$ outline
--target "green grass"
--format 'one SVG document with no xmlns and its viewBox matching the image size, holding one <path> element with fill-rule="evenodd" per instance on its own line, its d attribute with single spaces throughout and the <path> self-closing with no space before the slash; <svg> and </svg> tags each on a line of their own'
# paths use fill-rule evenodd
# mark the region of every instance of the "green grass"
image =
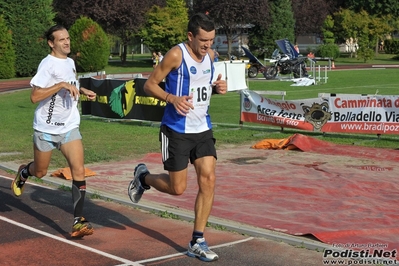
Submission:
<svg viewBox="0 0 399 266">
<path fill-rule="evenodd" d="M 303 87 L 291 86 L 293 82 L 273 81 L 267 81 L 262 80 L 249 82 L 249 88 L 252 90 L 269 90 L 286 91 L 286 99 L 305 99 L 318 97 L 318 93 L 372 94 L 377 92 L 381 95 L 395 95 L 399 94 L 398 80 L 394 77 L 399 74 L 399 68 L 383 69 L 379 69 L 346 70 L 327 71 L 327 83 L 314 86 Z M 320 75 L 324 78 L 324 71 L 322 71 Z"/>
<path fill-rule="evenodd" d="M 152 62 L 151 55 L 149 54 L 145 54 L 141 55 L 134 55 L 133 60 L 130 55 L 127 59 L 125 63 L 121 62 L 120 58 L 116 57 L 113 59 L 109 61 L 108 66 L 106 66 L 104 70 L 105 70 L 106 74 L 112 74 L 129 73 L 133 73 L 148 72 L 152 71 Z"/>
<path fill-rule="evenodd" d="M 236 145 L 252 145 L 261 140 L 267 138 L 279 139 L 288 137 L 295 133 L 299 133 L 336 143 L 395 149 L 398 148 L 399 135 L 382 135 L 378 137 L 374 135 L 334 133 L 325 134 L 285 128 L 281 133 L 281 128 L 250 123 L 239 126 L 240 114 L 240 97 L 238 92 L 230 92 L 225 95 L 216 95 L 212 96 L 210 111 L 214 125 L 214 134 L 217 140 L 217 148 L 221 149 Z M 117 161 L 140 157 L 149 152 L 159 152 L 160 146 L 158 138 L 159 129 L 157 123 L 122 120 L 116 121 L 88 116 L 82 116 L 81 129 L 85 151 L 85 164 L 106 161 Z M 372 94 L 395 95 L 399 95 L 399 69 L 368 69 L 364 70 L 329 71 L 327 84 L 305 87 L 290 86 L 292 82 L 257 80 L 249 80 L 249 88 L 253 90 L 281 90 L 287 92 L 286 99 L 303 99 L 316 98 L 319 93 L 327 93 Z M 33 115 L 36 105 L 31 103 L 29 98 L 30 90 L 1 94 L 0 99 L 1 112 L 0 117 L 0 154 L 1 161 L 20 161 L 25 163 L 33 158 L 32 143 L 32 127 Z M 143 62 L 137 57 L 137 65 L 134 60 L 124 66 L 117 65 L 121 62 L 110 63 L 108 67 L 117 73 L 151 71 L 151 61 L 147 67 L 147 56 L 142 56 Z M 50 167 L 54 168 L 65 167 L 67 163 L 59 151 L 54 151 Z"/>
<path fill-rule="evenodd" d="M 180 217 L 178 215 L 165 211 L 159 211 L 158 214 L 159 217 L 170 219 L 180 220 Z"/>
<path fill-rule="evenodd" d="M 367 60 L 366 64 L 399 64 L 399 60 L 395 60 L 394 57 L 397 55 L 381 53 L 371 60 Z M 364 62 L 363 60 L 358 58 L 348 56 L 350 55 L 348 54 L 341 54 L 340 58 L 335 59 L 336 64 L 341 65 L 359 64 L 363 64 Z"/>
<path fill-rule="evenodd" d="M 369 60 L 365 63 L 363 59 L 352 57 L 351 58 L 349 53 L 341 53 L 340 57 L 334 59 L 335 66 L 360 65 L 366 64 L 367 65 L 395 65 L 399 64 L 399 59 L 394 57 L 398 55 L 381 53 L 376 56 L 373 59 Z M 258 57 L 259 61 L 263 64 L 267 66 L 270 64 L 269 62 L 262 57 Z M 326 66 L 328 66 L 329 62 L 327 61 L 323 61 L 319 60 L 318 62 L 317 60 L 317 65 Z M 304 56 L 306 56 L 307 52 L 301 54 Z M 248 59 L 245 57 L 241 58 L 239 59 Z M 270 56 L 269 56 L 265 58 L 270 58 Z"/>
</svg>

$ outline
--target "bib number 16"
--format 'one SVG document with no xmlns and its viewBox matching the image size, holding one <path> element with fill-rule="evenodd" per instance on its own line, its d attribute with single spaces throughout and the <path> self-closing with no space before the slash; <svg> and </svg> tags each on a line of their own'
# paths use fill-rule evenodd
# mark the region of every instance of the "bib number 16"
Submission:
<svg viewBox="0 0 399 266">
<path fill-rule="evenodd" d="M 210 91 L 210 87 L 203 86 L 203 87 L 192 88 L 191 91 L 192 101 L 193 99 L 194 104 L 197 103 L 203 103 L 209 101 L 210 95 L 211 95 Z"/>
</svg>

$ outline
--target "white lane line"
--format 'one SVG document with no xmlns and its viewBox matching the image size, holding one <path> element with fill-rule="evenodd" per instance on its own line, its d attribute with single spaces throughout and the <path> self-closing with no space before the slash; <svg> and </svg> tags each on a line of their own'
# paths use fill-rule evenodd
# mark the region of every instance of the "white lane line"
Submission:
<svg viewBox="0 0 399 266">
<path fill-rule="evenodd" d="M 186 255 L 187 252 L 176 253 L 174 254 L 163 256 L 153 258 L 134 262 L 120 258 L 110 254 L 85 246 L 47 233 L 36 229 L 26 225 L 21 224 L 2 216 L 0 216 L 0 220 L 3 220 L 21 227 L 38 233 L 49 237 L 63 242 L 69 244 L 77 246 L 105 256 L 122 262 L 125 264 L 115 265 L 116 266 L 124 266 L 129 265 L 138 266 L 143 265 L 139 263 L 146 263 L 176 257 Z M 233 245 L 249 241 L 255 238 L 254 237 L 250 237 L 245 239 L 218 245 L 209 247 L 213 249 Z M 50 187 L 41 186 L 34 183 L 28 183 L 30 184 L 46 188 Z M 7 177 L 0 175 L 2 177 L 13 180 L 11 178 Z"/>
<path fill-rule="evenodd" d="M 138 266 L 142 265 L 142 264 L 128 260 L 122 258 L 90 247 L 82 245 L 78 243 L 59 237 L 50 234 L 36 229 L 34 228 L 9 219 L 3 216 L 0 216 L 0 220 L 2 220 L 9 223 L 34 232 L 53 239 L 79 248 L 84 249 L 103 256 L 106 257 L 122 262 L 128 265 Z"/>
<path fill-rule="evenodd" d="M 149 259 L 138 261 L 136 262 L 139 263 L 145 263 L 162 260 L 185 255 L 188 253 L 186 252 L 180 252 L 182 253 L 177 253 L 165 256 L 157 257 Z M 250 237 L 245 239 L 232 242 L 224 243 L 225 244 L 216 245 L 209 248 L 213 249 L 228 246 L 229 246 L 245 242 L 252 240 L 255 237 Z M 116 265 L 119 266 L 124 266 L 122 265 Z"/>
</svg>

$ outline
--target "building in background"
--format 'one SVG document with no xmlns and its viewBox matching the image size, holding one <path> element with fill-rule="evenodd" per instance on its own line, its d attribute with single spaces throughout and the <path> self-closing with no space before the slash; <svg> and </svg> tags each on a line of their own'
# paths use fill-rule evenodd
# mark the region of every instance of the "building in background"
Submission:
<svg viewBox="0 0 399 266">
<path fill-rule="evenodd" d="M 241 46 L 248 48 L 248 30 L 254 25 L 250 24 L 244 25 L 237 25 L 237 28 L 233 30 L 232 35 L 231 51 L 231 55 L 239 56 L 240 57 L 245 55 L 245 53 L 242 49 Z M 224 56 L 228 54 L 228 43 L 226 33 L 223 28 L 216 28 L 216 35 L 214 41 L 214 43 L 211 48 L 217 50 L 220 55 Z"/>
<path fill-rule="evenodd" d="M 308 35 L 303 35 L 297 36 L 296 41 L 297 46 L 298 44 L 299 52 L 302 54 L 306 54 L 311 51 L 316 51 L 319 45 L 323 44 L 322 38 L 320 35 L 316 34 L 306 34 Z"/>
</svg>

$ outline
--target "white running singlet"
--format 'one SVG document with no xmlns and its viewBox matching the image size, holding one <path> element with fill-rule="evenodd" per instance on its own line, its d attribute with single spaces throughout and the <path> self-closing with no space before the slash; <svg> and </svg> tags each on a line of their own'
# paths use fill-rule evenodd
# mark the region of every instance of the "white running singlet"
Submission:
<svg viewBox="0 0 399 266">
<path fill-rule="evenodd" d="M 165 109 L 162 121 L 162 125 L 166 125 L 173 130 L 179 133 L 198 133 L 206 131 L 212 128 L 210 117 L 208 113 L 209 106 L 212 93 L 212 81 L 214 70 L 213 63 L 208 53 L 200 63 L 194 60 L 189 53 L 184 43 L 178 45 L 182 51 L 182 62 L 179 68 L 170 72 L 165 79 L 165 91 L 179 97 L 184 96 L 193 95 L 192 102 L 194 109 L 189 111 L 189 113 L 185 116 L 179 115 L 172 104 L 168 104 Z"/>
<path fill-rule="evenodd" d="M 62 134 L 80 126 L 80 115 L 77 107 L 78 99 L 73 99 L 67 89 L 62 89 L 46 99 L 42 100 L 37 107 L 34 115 L 33 128 L 39 131 L 52 134 Z M 30 83 L 32 87 L 35 86 L 42 88 L 47 88 L 61 82 L 66 82 L 74 85 L 79 89 L 76 70 L 74 62 L 71 58 L 62 59 L 49 55 L 40 62 L 36 75 L 32 79 Z"/>
</svg>

